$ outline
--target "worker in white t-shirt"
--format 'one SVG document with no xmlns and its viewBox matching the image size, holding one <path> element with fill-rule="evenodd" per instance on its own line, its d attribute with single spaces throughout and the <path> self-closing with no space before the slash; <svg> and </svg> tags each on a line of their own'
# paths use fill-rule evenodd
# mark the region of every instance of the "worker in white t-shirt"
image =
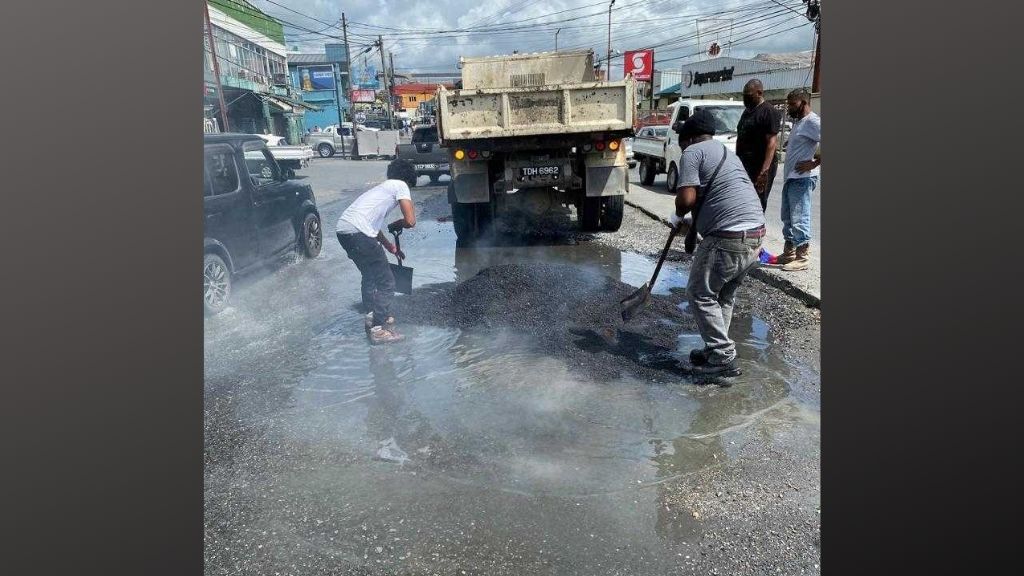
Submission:
<svg viewBox="0 0 1024 576">
<path fill-rule="evenodd" d="M 415 186 L 416 178 L 415 169 L 410 162 L 396 161 L 388 165 L 387 180 L 363 193 L 344 211 L 338 222 L 336 231 L 339 242 L 361 273 L 362 305 L 366 314 L 365 325 L 368 336 L 373 344 L 396 342 L 403 338 L 394 329 L 395 320 L 391 314 L 390 307 L 394 295 L 395 281 L 384 250 L 403 259 L 403 254 L 386 237 L 383 230 L 388 215 L 397 205 L 403 216 L 386 226 L 390 232 L 414 227 L 416 223 L 415 209 L 411 199 L 410 188 Z"/>
</svg>

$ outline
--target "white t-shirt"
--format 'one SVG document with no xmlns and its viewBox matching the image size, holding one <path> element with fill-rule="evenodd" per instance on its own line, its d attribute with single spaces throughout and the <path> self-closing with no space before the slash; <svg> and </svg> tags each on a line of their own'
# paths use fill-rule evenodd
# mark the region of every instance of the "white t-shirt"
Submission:
<svg viewBox="0 0 1024 576">
<path fill-rule="evenodd" d="M 336 231 L 343 234 L 360 232 L 372 238 L 376 237 L 385 226 L 388 213 L 398 205 L 399 199 L 411 200 L 411 194 L 408 186 L 404 181 L 389 179 L 365 192 L 356 199 L 343 213 L 339 219 Z"/>
</svg>

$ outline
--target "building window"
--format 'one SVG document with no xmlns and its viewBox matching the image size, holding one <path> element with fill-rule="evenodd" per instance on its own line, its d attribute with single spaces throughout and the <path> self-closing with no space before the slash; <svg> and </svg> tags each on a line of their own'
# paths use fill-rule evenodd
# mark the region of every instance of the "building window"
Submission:
<svg viewBox="0 0 1024 576">
<path fill-rule="evenodd" d="M 409 102 L 415 102 L 417 101 L 417 97 L 415 96 L 409 96 Z"/>
</svg>

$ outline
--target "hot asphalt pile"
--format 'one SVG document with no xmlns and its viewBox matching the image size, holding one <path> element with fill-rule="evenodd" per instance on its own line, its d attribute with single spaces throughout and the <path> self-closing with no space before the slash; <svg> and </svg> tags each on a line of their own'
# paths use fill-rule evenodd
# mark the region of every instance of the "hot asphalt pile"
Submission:
<svg viewBox="0 0 1024 576">
<path fill-rule="evenodd" d="M 679 308 L 683 294 L 667 296 L 652 295 L 644 309 L 627 324 L 622 322 L 619 302 L 637 289 L 591 269 L 559 264 L 534 263 L 500 265 L 484 269 L 476 276 L 458 285 L 444 284 L 419 288 L 411 295 L 396 299 L 396 315 L 403 323 L 438 324 L 465 329 L 509 329 L 531 335 L 542 350 L 557 350 L 587 369 L 595 379 L 618 378 L 624 368 L 638 376 L 653 380 L 678 380 L 681 375 L 677 338 L 682 331 L 696 332 L 694 320 Z"/>
</svg>

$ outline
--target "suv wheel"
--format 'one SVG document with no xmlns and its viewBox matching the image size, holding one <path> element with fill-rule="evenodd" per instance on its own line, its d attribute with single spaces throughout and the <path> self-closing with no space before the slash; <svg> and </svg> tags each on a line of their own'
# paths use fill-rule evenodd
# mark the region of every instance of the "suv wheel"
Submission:
<svg viewBox="0 0 1024 576">
<path fill-rule="evenodd" d="M 305 216 L 301 229 L 300 246 L 302 251 L 307 258 L 315 258 L 320 254 L 322 247 L 322 230 L 320 218 L 316 213 L 310 213 Z"/>
<path fill-rule="evenodd" d="M 320 157 L 325 158 L 332 157 L 335 152 L 333 147 L 329 144 L 325 143 L 321 143 L 317 148 L 318 153 Z"/>
<path fill-rule="evenodd" d="M 204 282 L 204 309 L 207 314 L 212 315 L 223 311 L 227 306 L 231 293 L 232 280 L 230 271 L 224 260 L 217 254 L 210 253 L 205 255 L 203 268 Z"/>
</svg>

